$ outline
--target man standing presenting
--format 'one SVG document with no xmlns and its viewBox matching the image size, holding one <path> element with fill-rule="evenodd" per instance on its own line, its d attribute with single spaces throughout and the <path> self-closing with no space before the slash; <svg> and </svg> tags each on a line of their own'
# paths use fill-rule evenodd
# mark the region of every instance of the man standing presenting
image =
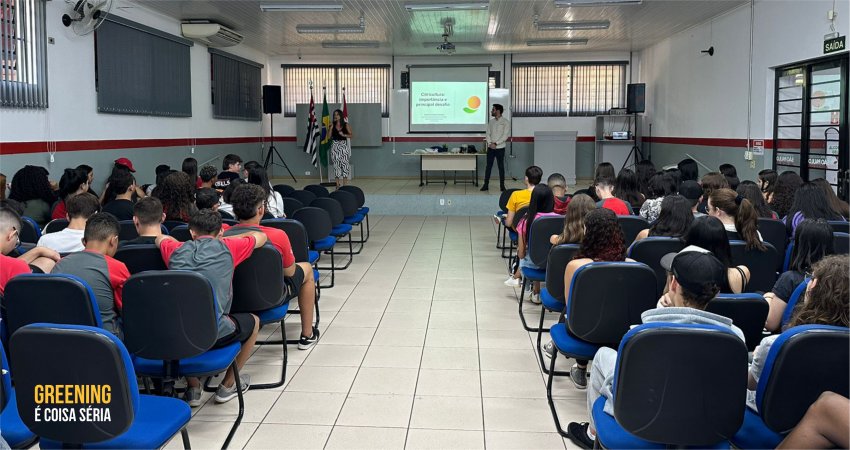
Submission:
<svg viewBox="0 0 850 450">
<path fill-rule="evenodd" d="M 491 116 L 494 118 L 489 121 L 485 141 L 488 145 L 487 152 L 487 162 L 484 181 L 481 191 L 488 191 L 489 187 L 489 181 L 492 169 L 494 158 L 498 163 L 499 174 L 500 180 L 500 191 L 506 191 L 504 183 L 505 177 L 504 168 L 505 148 L 506 142 L 510 136 L 510 122 L 502 116 L 504 110 L 502 104 L 494 104 L 491 111 Z"/>
</svg>

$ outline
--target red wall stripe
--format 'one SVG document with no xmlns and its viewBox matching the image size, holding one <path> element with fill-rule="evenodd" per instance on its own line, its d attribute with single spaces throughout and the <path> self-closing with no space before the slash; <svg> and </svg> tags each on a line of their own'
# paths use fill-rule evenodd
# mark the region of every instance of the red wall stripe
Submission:
<svg viewBox="0 0 850 450">
<path fill-rule="evenodd" d="M 704 138 L 682 137 L 670 137 L 654 136 L 652 137 L 643 137 L 643 142 L 670 144 L 690 145 L 699 146 L 726 147 L 736 147 L 747 148 L 747 139 L 721 138 Z M 773 149 L 773 141 L 768 139 L 759 139 L 763 141 L 766 149 Z M 751 145 L 754 140 L 750 140 Z"/>
</svg>

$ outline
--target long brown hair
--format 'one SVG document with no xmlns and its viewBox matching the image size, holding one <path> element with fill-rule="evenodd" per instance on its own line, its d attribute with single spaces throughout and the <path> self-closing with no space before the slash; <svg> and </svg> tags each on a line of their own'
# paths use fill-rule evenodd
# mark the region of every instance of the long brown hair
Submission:
<svg viewBox="0 0 850 450">
<path fill-rule="evenodd" d="M 766 248 L 759 237 L 758 230 L 758 215 L 754 207 L 750 201 L 728 188 L 713 190 L 709 197 L 713 207 L 722 210 L 727 214 L 734 217 L 736 230 L 741 237 L 746 243 L 746 249 L 755 249 L 762 251 Z"/>
<path fill-rule="evenodd" d="M 831 209 L 845 218 L 850 218 L 850 204 L 842 200 L 837 196 L 829 182 L 823 178 L 818 178 L 811 181 L 814 184 L 820 187 L 826 195 L 830 205 Z"/>
<path fill-rule="evenodd" d="M 581 243 L 580 249 L 575 259 L 589 258 L 595 261 L 624 261 L 626 257 L 626 249 L 624 243 L 624 236 L 616 215 L 611 209 L 599 208 L 588 213 L 585 219 L 586 231 Z"/>
<path fill-rule="evenodd" d="M 596 208 L 592 198 L 585 194 L 579 194 L 572 197 L 567 207 L 564 222 L 564 229 L 557 239 L 557 244 L 580 243 L 584 237 L 585 227 L 584 219 L 588 213 Z"/>
<path fill-rule="evenodd" d="M 829 255 L 814 265 L 813 279 L 817 281 L 814 287 L 806 293 L 806 300 L 804 304 L 798 306 L 792 318 L 787 324 L 786 329 L 799 325 L 810 324 L 832 325 L 846 327 L 850 324 L 850 311 L 848 307 L 848 297 L 850 297 L 850 279 L 847 275 L 850 270 L 850 259 L 845 255 Z"/>
</svg>

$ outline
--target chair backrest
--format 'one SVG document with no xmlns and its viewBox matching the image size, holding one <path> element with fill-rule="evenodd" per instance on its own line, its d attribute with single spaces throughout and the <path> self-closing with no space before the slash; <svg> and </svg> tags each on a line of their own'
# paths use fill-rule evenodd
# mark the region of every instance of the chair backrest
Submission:
<svg viewBox="0 0 850 450">
<path fill-rule="evenodd" d="M 255 249 L 249 258 L 238 265 L 235 270 L 232 283 L 233 289 L 233 301 L 230 311 L 235 313 L 264 311 L 279 306 L 289 300 L 284 282 L 282 259 L 280 253 L 272 246 L 267 244 L 262 247 Z"/>
<path fill-rule="evenodd" d="M 316 195 L 309 191 L 301 190 L 296 190 L 290 193 L 289 193 L 288 197 L 294 198 L 300 201 L 303 205 L 308 205 L 317 198 Z"/>
<path fill-rule="evenodd" d="M 308 241 L 312 243 L 328 237 L 333 226 L 331 222 L 329 214 L 323 209 L 315 207 L 304 207 L 295 212 L 292 218 L 302 224 L 307 232 Z"/>
<path fill-rule="evenodd" d="M 620 344 L 614 378 L 614 414 L 619 424 L 627 431 L 644 440 L 678 446 L 708 446 L 731 438 L 742 426 L 745 407 L 748 353 L 744 343 L 728 328 L 711 325 L 652 323 L 638 326 L 627 333 Z"/>
<path fill-rule="evenodd" d="M 563 216 L 547 216 L 536 219 L 531 225 L 531 229 L 528 238 L 528 246 L 527 253 L 533 264 L 541 268 L 546 268 L 550 249 L 552 248 L 550 241 L 550 237 L 554 234 L 559 234 L 563 229 L 564 220 Z"/>
<path fill-rule="evenodd" d="M 636 262 L 594 262 L 581 267 L 574 273 L 567 303 L 567 322 L 570 332 L 579 339 L 595 344 L 616 346 L 632 325 L 641 323 L 641 313 L 657 306 L 656 278 L 653 270 L 645 264 Z"/>
<path fill-rule="evenodd" d="M 175 227 L 171 229 L 169 235 L 181 242 L 186 242 L 192 240 L 192 239 L 188 224 L 184 224 Z"/>
<path fill-rule="evenodd" d="M 309 260 L 307 231 L 304 226 L 296 220 L 290 219 L 270 219 L 261 221 L 261 225 L 280 229 L 286 233 L 291 245 L 296 262 L 308 262 Z"/>
<path fill-rule="evenodd" d="M 134 239 L 140 236 L 132 220 L 123 220 L 118 222 L 120 226 L 119 237 L 119 241 L 125 241 Z M 161 225 L 161 232 L 164 234 L 168 234 L 168 229 L 163 225 Z"/>
<path fill-rule="evenodd" d="M 304 187 L 303 190 L 308 191 L 314 194 L 317 198 L 328 197 L 330 193 L 327 188 L 321 185 L 317 184 L 312 184 Z"/>
<path fill-rule="evenodd" d="M 0 374 L 0 411 L 4 410 L 6 406 L 9 394 L 12 390 L 11 379 L 11 375 L 5 350 L 2 340 L 0 340 L 0 369 L 2 369 L 2 374 Z"/>
<path fill-rule="evenodd" d="M 655 273 L 656 279 L 656 295 L 660 296 L 665 288 L 667 279 L 667 271 L 661 266 L 660 261 L 663 256 L 672 252 L 678 252 L 684 248 L 684 243 L 681 239 L 672 237 L 648 237 L 634 243 L 629 250 L 629 257 L 637 261 L 645 264 L 652 268 Z"/>
<path fill-rule="evenodd" d="M 773 245 L 779 255 L 784 255 L 788 242 L 786 226 L 784 222 L 778 220 L 767 218 L 758 218 L 758 230 L 765 241 Z M 779 270 L 779 266 L 777 266 L 776 270 Z"/>
<path fill-rule="evenodd" d="M 763 332 L 769 309 L 769 305 L 762 295 L 754 293 L 747 293 L 743 294 L 720 294 L 708 303 L 706 311 L 726 317 L 732 320 L 734 325 L 741 329 L 744 334 L 748 350 L 753 351 L 760 342 L 763 336 Z"/>
<path fill-rule="evenodd" d="M 332 226 L 336 226 L 342 224 L 345 216 L 342 207 L 338 201 L 332 198 L 317 198 L 310 203 L 310 206 L 319 208 L 324 210 L 328 213 Z"/>
<path fill-rule="evenodd" d="M 222 218 L 222 224 L 226 224 L 232 226 L 239 224 L 237 223 L 239 222 L 235 219 L 227 218 Z M 270 215 L 267 211 L 266 215 Z"/>
<path fill-rule="evenodd" d="M 20 328 L 30 324 L 39 322 L 103 327 L 96 298 L 90 286 L 84 281 L 76 276 L 60 274 L 24 274 L 12 278 L 6 285 L 3 301 L 8 337 Z"/>
<path fill-rule="evenodd" d="M 170 235 L 170 231 L 176 227 L 183 225 L 187 225 L 187 222 L 171 220 L 165 220 L 162 225 L 166 227 L 167 231 L 168 229 Z"/>
<path fill-rule="evenodd" d="M 73 445 L 100 442 L 114 438 L 129 430 L 139 406 L 139 394 L 133 365 L 127 350 L 118 338 L 105 330 L 87 326 L 39 323 L 22 328 L 12 336 L 11 358 L 15 366 L 16 400 L 21 419 L 32 432 L 41 437 Z M 74 410 L 76 420 L 55 420 L 58 410 Z M 97 415 L 89 413 L 85 419 L 81 418 L 82 410 L 97 411 Z M 75 402 L 72 407 L 67 404 L 71 396 Z M 109 419 L 105 418 L 105 410 L 109 411 Z"/>
<path fill-rule="evenodd" d="M 850 234 L 842 232 L 834 232 L 834 248 L 835 254 L 846 254 L 850 253 Z"/>
<path fill-rule="evenodd" d="M 294 198 L 288 197 L 283 197 L 284 208 L 284 212 L 287 217 L 292 217 L 296 211 L 304 206 L 300 201 Z"/>
<path fill-rule="evenodd" d="M 283 184 L 278 184 L 273 186 L 273 190 L 281 194 L 282 197 L 286 197 L 290 194 L 295 191 L 295 188 L 291 186 Z"/>
<path fill-rule="evenodd" d="M 45 225 L 43 232 L 43 234 L 47 234 L 57 232 L 62 230 L 66 228 L 69 224 L 69 219 L 54 219 Z"/>
<path fill-rule="evenodd" d="M 850 222 L 842 220 L 831 220 L 833 221 L 828 221 L 834 232 L 850 233 Z"/>
<path fill-rule="evenodd" d="M 547 291 L 555 298 L 561 302 L 565 301 L 564 273 L 567 265 L 575 256 L 578 252 L 580 248 L 580 244 L 561 244 L 551 248 L 548 256 L 546 276 L 545 282 Z"/>
<path fill-rule="evenodd" d="M 144 358 L 171 361 L 192 357 L 203 353 L 214 345 L 217 339 L 216 300 L 209 280 L 199 273 L 181 270 L 146 271 L 129 277 L 123 289 L 123 321 L 126 347 L 133 354 Z"/>
<path fill-rule="evenodd" d="M 784 254 L 783 263 L 780 272 L 788 271 L 789 267 L 790 267 L 791 259 L 795 245 L 794 241 L 791 241 L 787 246 Z"/>
<path fill-rule="evenodd" d="M 850 373 L 847 369 L 850 364 L 850 328 L 819 325 L 803 325 L 786 330 L 775 340 L 770 349 L 756 391 L 756 403 L 765 425 L 776 432 L 784 433 L 796 426 L 811 404 L 825 391 L 832 391 L 847 398 L 850 387 Z"/>
<path fill-rule="evenodd" d="M 795 288 L 787 302 L 781 318 L 780 329 L 784 328 L 789 321 L 790 321 L 796 307 L 800 300 L 804 298 L 804 295 L 808 285 L 810 278 L 806 278 Z"/>
<path fill-rule="evenodd" d="M 359 207 L 355 195 L 349 192 L 341 191 L 337 191 L 330 193 L 329 197 L 339 202 L 342 208 L 345 217 L 350 217 L 356 214 Z"/>
<path fill-rule="evenodd" d="M 30 243 L 37 243 L 42 234 L 40 228 L 36 222 L 31 218 L 23 215 L 21 222 L 22 228 L 20 231 L 19 235 L 21 242 Z"/>
<path fill-rule="evenodd" d="M 630 246 L 641 231 L 650 227 L 649 223 L 642 217 L 630 215 L 618 215 L 617 218 L 624 235 L 624 244 L 626 247 Z"/>
<path fill-rule="evenodd" d="M 507 189 L 500 194 L 499 201 L 499 207 L 501 211 L 507 212 L 507 204 L 512 194 L 519 189 L 514 188 L 510 189 Z"/>
<path fill-rule="evenodd" d="M 730 242 L 733 265 L 745 265 L 750 270 L 750 279 L 746 288 L 746 292 L 767 292 L 771 290 L 777 278 L 776 267 L 779 256 L 776 249 L 769 242 L 763 242 L 767 250 L 761 251 L 754 249 L 747 250 L 745 241 L 734 240 Z"/>
<path fill-rule="evenodd" d="M 356 186 L 350 185 L 340 186 L 339 190 L 347 192 L 354 194 L 358 204 L 358 208 L 365 206 L 365 194 L 362 189 Z"/>
<path fill-rule="evenodd" d="M 132 274 L 150 270 L 166 270 L 167 268 L 159 248 L 154 244 L 146 244 L 144 245 L 132 245 L 119 247 L 114 258 L 124 263 L 127 267 L 129 272 Z"/>
</svg>

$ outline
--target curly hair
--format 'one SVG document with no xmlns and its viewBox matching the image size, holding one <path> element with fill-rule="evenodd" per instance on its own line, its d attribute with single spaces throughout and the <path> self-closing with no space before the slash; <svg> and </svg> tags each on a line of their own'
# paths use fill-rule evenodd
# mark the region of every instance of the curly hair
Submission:
<svg viewBox="0 0 850 450">
<path fill-rule="evenodd" d="M 166 220 L 170 220 L 188 222 L 191 216 L 196 210 L 194 203 L 194 196 L 195 184 L 185 172 L 174 172 L 165 177 L 161 185 L 159 185 L 156 193 L 163 205 L 163 209 L 166 215 Z"/>
<path fill-rule="evenodd" d="M 38 166 L 26 165 L 15 173 L 12 179 L 12 187 L 8 198 L 20 202 L 24 202 L 35 199 L 40 199 L 51 205 L 58 199 L 52 188 L 48 179 L 48 171 L 43 167 Z"/>
<path fill-rule="evenodd" d="M 781 218 L 787 216 L 790 209 L 793 203 L 796 192 L 804 183 L 803 179 L 796 173 L 792 171 L 785 171 L 778 177 L 773 189 L 772 197 L 769 205 L 777 214 Z"/>
<path fill-rule="evenodd" d="M 585 218 L 585 235 L 581 242 L 580 249 L 575 259 L 589 258 L 595 261 L 624 261 L 626 257 L 626 249 L 624 243 L 624 235 L 614 212 L 605 208 L 600 208 L 589 212 Z"/>
<path fill-rule="evenodd" d="M 850 270 L 850 260 L 846 255 L 829 255 L 814 265 L 813 279 L 817 282 L 806 294 L 806 300 L 801 306 L 799 303 L 792 318 L 787 325 L 786 329 L 805 324 L 817 324 L 847 327 L 850 323 L 850 310 L 848 306 L 848 299 L 850 295 L 850 279 L 847 275 Z"/>
<path fill-rule="evenodd" d="M 588 213 L 596 208 L 595 202 L 586 194 L 580 194 L 573 196 L 567 207 L 564 220 L 564 229 L 557 239 L 557 244 L 579 243 L 583 240 L 585 232 L 585 218 Z"/>
</svg>

